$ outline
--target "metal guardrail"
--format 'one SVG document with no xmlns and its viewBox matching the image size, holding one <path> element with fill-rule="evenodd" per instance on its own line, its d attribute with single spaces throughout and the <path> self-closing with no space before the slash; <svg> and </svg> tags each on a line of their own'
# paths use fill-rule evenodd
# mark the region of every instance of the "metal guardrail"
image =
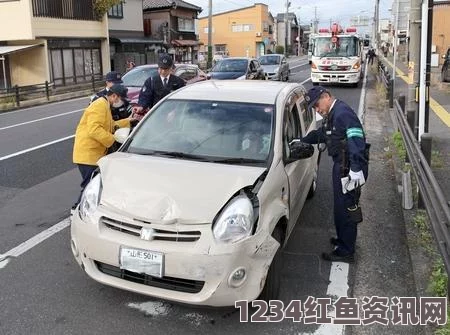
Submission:
<svg viewBox="0 0 450 335">
<path fill-rule="evenodd" d="M 91 90 L 96 92 L 105 86 L 105 79 L 101 76 L 93 76 L 91 80 L 83 83 L 67 85 L 57 85 L 47 81 L 44 83 L 26 86 L 18 86 L 16 85 L 10 88 L 0 89 L 0 105 L 3 103 L 14 103 L 16 107 L 20 107 L 20 103 L 27 100 L 45 98 L 49 101 L 51 96 L 71 92 L 82 90 Z"/>
<path fill-rule="evenodd" d="M 383 84 L 386 89 L 386 99 L 389 100 L 389 107 L 393 109 L 393 95 L 394 83 L 390 73 L 389 73 L 388 69 L 384 63 L 380 60 L 378 60 L 378 71 L 380 75 L 381 80 Z"/>
<path fill-rule="evenodd" d="M 450 274 L 450 234 L 449 230 L 450 224 L 450 210 L 444 195 L 424 155 L 418 142 L 415 137 L 413 132 L 409 126 L 403 110 L 398 100 L 395 100 L 396 117 L 399 128 L 402 134 L 405 146 L 420 192 L 426 210 L 428 214 L 431 225 L 431 229 L 435 239 L 439 251 L 443 259 L 448 277 Z"/>
</svg>

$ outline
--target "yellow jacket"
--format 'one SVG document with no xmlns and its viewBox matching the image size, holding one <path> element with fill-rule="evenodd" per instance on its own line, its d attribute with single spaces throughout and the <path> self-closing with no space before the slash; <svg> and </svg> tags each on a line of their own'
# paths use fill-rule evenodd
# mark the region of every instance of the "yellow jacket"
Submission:
<svg viewBox="0 0 450 335">
<path fill-rule="evenodd" d="M 114 135 L 115 127 L 130 127 L 130 119 L 125 119 L 114 121 L 112 117 L 109 102 L 104 98 L 99 98 L 92 103 L 86 108 L 76 129 L 75 140 L 73 152 L 73 162 L 77 164 L 97 165 L 97 161 L 107 153 L 107 149 L 114 143 Z"/>
</svg>

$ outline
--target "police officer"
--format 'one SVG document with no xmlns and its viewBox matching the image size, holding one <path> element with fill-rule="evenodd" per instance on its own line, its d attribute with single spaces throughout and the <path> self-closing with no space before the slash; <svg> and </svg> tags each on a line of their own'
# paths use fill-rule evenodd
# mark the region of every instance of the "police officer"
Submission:
<svg viewBox="0 0 450 335">
<path fill-rule="evenodd" d="M 93 96 L 92 95 L 90 104 L 101 97 L 105 97 L 110 89 L 114 84 L 121 84 L 123 83 L 120 72 L 112 71 L 107 73 L 105 78 L 106 82 L 106 87 L 102 90 L 98 92 Z M 111 113 L 114 121 L 124 119 L 129 117 L 131 113 L 131 108 L 130 108 L 128 99 L 123 99 L 111 106 Z"/>
<path fill-rule="evenodd" d="M 148 78 L 145 82 L 140 92 L 138 103 L 138 105 L 133 109 L 134 117 L 140 119 L 145 115 L 145 113 L 165 96 L 181 87 L 185 86 L 185 81 L 176 75 L 171 74 L 173 66 L 173 62 L 172 57 L 168 54 L 161 54 L 158 63 L 158 75 Z"/>
<path fill-rule="evenodd" d="M 347 104 L 333 97 L 331 93 L 323 87 L 315 86 L 307 92 L 306 99 L 309 103 L 309 107 L 314 109 L 324 117 L 324 126 L 308 134 L 302 141 L 310 144 L 327 143 L 328 153 L 334 161 L 332 173 L 334 200 L 334 220 L 337 236 L 329 240 L 334 247 L 334 251 L 322 253 L 322 258 L 328 261 L 335 261 L 354 262 L 355 245 L 357 234 L 357 223 L 362 222 L 362 215 L 359 203 L 360 188 L 368 178 L 368 150 L 370 145 L 366 143 L 364 131 L 356 114 Z"/>
</svg>

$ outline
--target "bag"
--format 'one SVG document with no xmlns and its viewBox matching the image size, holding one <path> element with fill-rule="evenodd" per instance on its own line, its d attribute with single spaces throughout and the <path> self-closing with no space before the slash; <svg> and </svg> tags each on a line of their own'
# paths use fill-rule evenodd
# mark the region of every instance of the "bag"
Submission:
<svg viewBox="0 0 450 335">
<path fill-rule="evenodd" d="M 352 223 L 357 224 L 363 221 L 362 211 L 361 207 L 357 204 L 356 203 L 353 207 L 349 207 L 345 210 L 347 210 L 347 214 L 349 218 L 349 219 Z"/>
</svg>

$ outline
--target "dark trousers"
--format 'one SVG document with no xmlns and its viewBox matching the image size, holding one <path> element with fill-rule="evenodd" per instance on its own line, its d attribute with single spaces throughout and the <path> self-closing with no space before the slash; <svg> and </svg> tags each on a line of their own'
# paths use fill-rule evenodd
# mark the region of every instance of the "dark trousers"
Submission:
<svg viewBox="0 0 450 335">
<path fill-rule="evenodd" d="M 81 191 L 77 201 L 75 205 L 78 205 L 81 200 L 82 195 L 85 188 L 91 179 L 92 173 L 97 169 L 96 165 L 77 164 L 82 178 L 82 181 L 80 185 L 81 189 Z"/>
<path fill-rule="evenodd" d="M 371 65 L 373 65 L 374 57 L 369 57 L 369 59 L 368 63 Z"/>
<path fill-rule="evenodd" d="M 352 221 L 347 209 L 353 207 L 357 200 L 354 191 L 343 194 L 342 189 L 340 167 L 340 162 L 335 162 L 333 166 L 332 177 L 333 182 L 334 204 L 334 220 L 338 242 L 336 253 L 343 256 L 354 253 L 357 235 L 357 223 L 353 222 Z M 364 175 L 367 180 L 367 168 L 363 168 Z"/>
</svg>

